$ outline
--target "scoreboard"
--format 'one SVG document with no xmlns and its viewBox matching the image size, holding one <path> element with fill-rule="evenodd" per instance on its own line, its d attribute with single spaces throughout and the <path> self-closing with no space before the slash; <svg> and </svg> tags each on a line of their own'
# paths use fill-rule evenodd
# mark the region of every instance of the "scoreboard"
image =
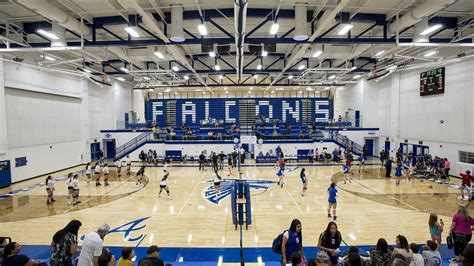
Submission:
<svg viewBox="0 0 474 266">
<path fill-rule="evenodd" d="M 441 68 L 431 69 L 431 70 L 424 72 L 420 73 L 420 96 L 432 95 L 436 94 L 440 94 L 444 93 L 445 87 L 445 68 L 443 67 Z"/>
</svg>

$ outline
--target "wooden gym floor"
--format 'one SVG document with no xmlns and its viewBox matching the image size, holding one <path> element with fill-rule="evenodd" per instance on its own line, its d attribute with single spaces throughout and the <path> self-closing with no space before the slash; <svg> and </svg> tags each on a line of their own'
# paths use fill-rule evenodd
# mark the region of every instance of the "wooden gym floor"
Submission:
<svg viewBox="0 0 474 266">
<path fill-rule="evenodd" d="M 239 233 L 232 224 L 230 199 L 225 188 L 230 182 L 223 182 L 222 199 L 216 204 L 208 200 L 214 196 L 210 181 L 213 172 L 209 169 L 200 172 L 197 167 L 177 165 L 166 167 L 170 172 L 169 184 L 172 198 L 167 197 L 165 191 L 158 199 L 159 182 L 163 174 L 163 167 L 147 167 L 145 174 L 150 181 L 142 188 L 136 188 L 134 175 L 116 178 L 113 172 L 109 187 L 95 187 L 94 183 L 87 184 L 81 175 L 80 205 L 76 207 L 67 204 L 67 189 L 63 181 L 56 181 L 56 203 L 47 206 L 45 187 L 40 185 L 44 177 L 21 182 L 0 190 L 0 195 L 13 194 L 7 198 L 0 198 L 0 235 L 7 235 L 23 244 L 36 245 L 49 245 L 54 233 L 72 219 L 79 219 L 83 224 L 80 235 L 95 230 L 100 223 L 108 223 L 115 230 L 105 238 L 105 246 L 147 246 L 152 243 L 165 247 L 239 247 Z M 270 247 L 275 236 L 289 227 L 293 218 L 302 220 L 304 246 L 315 246 L 319 235 L 326 227 L 330 220 L 327 216 L 327 189 L 332 179 L 337 181 L 338 191 L 337 223 L 345 241 L 350 245 L 375 245 L 378 238 L 385 237 L 390 244 L 394 244 L 396 234 L 405 234 L 410 242 L 423 243 L 429 238 L 428 219 L 430 211 L 437 213 L 445 222 L 445 230 L 449 229 L 451 215 L 456 211 L 458 204 L 466 204 L 457 199 L 459 189 L 425 180 L 415 179 L 411 181 L 404 180 L 399 188 L 395 188 L 395 180 L 383 177 L 382 168 L 378 165 L 366 166 L 367 173 L 354 173 L 352 183 L 342 184 L 340 166 L 305 166 L 309 180 L 308 190 L 305 196 L 301 196 L 302 185 L 299 176 L 301 166 L 293 171 L 294 166 L 289 166 L 286 172 L 286 186 L 282 189 L 274 182 L 263 181 L 277 181 L 276 168 L 248 166 L 242 168 L 242 179 L 253 181 L 252 196 L 253 222 L 244 233 L 244 247 Z M 221 174 L 224 178 L 238 178 L 235 168 L 230 177 L 226 168 Z M 67 170 L 53 175 L 56 178 L 66 175 Z M 84 167 L 77 167 L 69 171 L 79 171 Z M 133 166 L 132 171 L 138 170 Z"/>
</svg>

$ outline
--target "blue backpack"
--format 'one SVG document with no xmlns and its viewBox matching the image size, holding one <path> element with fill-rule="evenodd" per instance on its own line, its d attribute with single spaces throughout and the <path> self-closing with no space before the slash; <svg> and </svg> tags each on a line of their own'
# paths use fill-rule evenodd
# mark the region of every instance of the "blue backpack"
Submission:
<svg viewBox="0 0 474 266">
<path fill-rule="evenodd" d="M 282 252 L 282 246 L 283 234 L 287 231 L 284 231 L 284 232 L 278 235 L 273 241 L 272 246 L 272 250 L 274 253 L 281 254 Z"/>
</svg>

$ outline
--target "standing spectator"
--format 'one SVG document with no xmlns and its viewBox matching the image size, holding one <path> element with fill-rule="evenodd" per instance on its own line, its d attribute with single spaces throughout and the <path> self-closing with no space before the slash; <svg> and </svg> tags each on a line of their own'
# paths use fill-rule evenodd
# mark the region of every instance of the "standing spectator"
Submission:
<svg viewBox="0 0 474 266">
<path fill-rule="evenodd" d="M 164 264 L 163 260 L 159 258 L 161 249 L 155 245 L 151 246 L 147 249 L 147 257 L 142 259 L 139 261 L 139 265 L 142 265 L 142 263 L 146 266 L 145 261 L 149 261 L 151 263 L 148 265 L 157 266 L 164 266 Z"/>
<path fill-rule="evenodd" d="M 32 260 L 27 256 L 25 255 L 19 254 L 21 250 L 21 245 L 17 242 L 9 242 L 5 247 L 2 256 L 3 258 L 1 266 L 24 266 L 41 265 L 42 263 Z"/>
<path fill-rule="evenodd" d="M 104 157 L 104 153 L 102 149 L 99 149 L 99 160 L 102 160 Z"/>
<path fill-rule="evenodd" d="M 474 225 L 474 220 L 470 217 L 468 209 L 466 206 L 459 206 L 457 213 L 453 215 L 452 220 L 452 224 L 450 228 L 450 233 L 453 237 L 454 245 L 455 261 L 460 262 L 463 260 L 462 253 L 465 248 L 472 238 L 472 231 L 471 226 Z"/>
<path fill-rule="evenodd" d="M 219 157 L 218 156 L 214 151 L 211 156 L 212 163 L 214 172 L 217 172 L 219 170 L 218 161 Z"/>
<path fill-rule="evenodd" d="M 203 152 L 201 152 L 201 154 L 199 156 L 199 170 L 204 170 L 204 168 L 205 156 Z"/>
<path fill-rule="evenodd" d="M 223 170 L 224 168 L 225 155 L 222 150 L 221 153 L 219 155 L 219 170 Z"/>
<path fill-rule="evenodd" d="M 381 163 L 382 167 L 384 166 L 385 156 L 385 151 L 383 150 L 381 150 L 379 154 L 380 158 L 379 156 Z"/>
<path fill-rule="evenodd" d="M 413 261 L 415 265 L 416 266 L 424 266 L 425 264 L 423 257 L 420 253 L 419 255 L 419 248 L 417 244 L 415 243 L 411 243 L 410 246 L 410 250 L 412 251 L 413 255 Z"/>
<path fill-rule="evenodd" d="M 117 266 L 133 266 L 135 265 L 132 259 L 135 255 L 132 247 L 126 247 L 122 249 L 121 253 L 121 257 L 118 262 Z"/>
<path fill-rule="evenodd" d="M 339 160 L 339 150 L 336 148 L 335 148 L 332 153 L 333 159 L 333 160 L 336 164 Z"/>
<path fill-rule="evenodd" d="M 105 247 L 103 247 L 102 250 L 102 254 L 99 256 L 98 261 L 98 266 L 114 266 L 115 264 L 115 257 L 109 249 Z"/>
<path fill-rule="evenodd" d="M 318 243 L 318 248 L 323 251 L 327 253 L 329 257 L 332 264 L 336 265 L 338 261 L 338 255 L 340 251 L 339 248 L 342 241 L 342 234 L 338 231 L 336 222 L 330 221 L 325 231 L 320 235 Z"/>
<path fill-rule="evenodd" d="M 402 255 L 405 259 L 409 266 L 413 259 L 413 254 L 411 250 L 410 249 L 408 242 L 405 236 L 399 234 L 396 238 L 396 249 L 395 247 L 392 253 L 392 258 L 394 258 L 398 255 Z"/>
<path fill-rule="evenodd" d="M 372 265 L 383 266 L 390 266 L 392 262 L 392 252 L 389 248 L 387 241 L 383 238 L 380 238 L 377 243 L 376 248 L 371 250 L 370 253 L 370 258 L 372 262 Z"/>
<path fill-rule="evenodd" d="M 77 266 L 89 266 L 94 265 L 94 266 L 98 265 L 99 258 L 102 254 L 103 242 L 104 237 L 105 237 L 110 229 L 110 226 L 107 224 L 103 224 L 98 227 L 97 232 L 92 232 L 85 235 L 80 255 L 78 261 Z"/>
<path fill-rule="evenodd" d="M 72 256 L 78 252 L 77 246 L 78 244 L 78 231 L 82 224 L 79 220 L 72 220 L 62 229 L 56 232 L 52 240 L 51 247 L 50 266 L 72 266 Z"/>
<path fill-rule="evenodd" d="M 449 178 L 450 167 L 450 163 L 448 159 L 446 158 L 444 158 L 444 163 L 443 165 L 444 173 L 446 176 L 446 178 Z"/>
<path fill-rule="evenodd" d="M 294 219 L 291 223 L 289 230 L 285 231 L 283 235 L 282 243 L 281 248 L 282 246 L 282 264 L 285 265 L 289 262 L 291 257 L 293 253 L 300 253 L 304 257 L 303 247 L 302 242 L 302 227 L 301 223 L 298 219 Z"/>
<path fill-rule="evenodd" d="M 439 247 L 438 246 L 434 241 L 428 240 L 426 244 L 426 246 L 424 246 L 424 250 L 422 253 L 423 258 L 426 266 L 440 266 L 442 261 L 440 252 L 438 251 Z"/>
</svg>

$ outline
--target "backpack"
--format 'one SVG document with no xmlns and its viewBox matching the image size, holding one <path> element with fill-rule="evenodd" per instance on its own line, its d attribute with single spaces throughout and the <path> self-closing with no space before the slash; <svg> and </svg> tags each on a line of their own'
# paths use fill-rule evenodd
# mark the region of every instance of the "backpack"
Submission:
<svg viewBox="0 0 474 266">
<path fill-rule="evenodd" d="M 278 235 L 273 241 L 272 246 L 272 250 L 274 253 L 281 254 L 282 252 L 282 247 L 283 234 L 288 231 L 284 231 L 284 232 Z"/>
</svg>

